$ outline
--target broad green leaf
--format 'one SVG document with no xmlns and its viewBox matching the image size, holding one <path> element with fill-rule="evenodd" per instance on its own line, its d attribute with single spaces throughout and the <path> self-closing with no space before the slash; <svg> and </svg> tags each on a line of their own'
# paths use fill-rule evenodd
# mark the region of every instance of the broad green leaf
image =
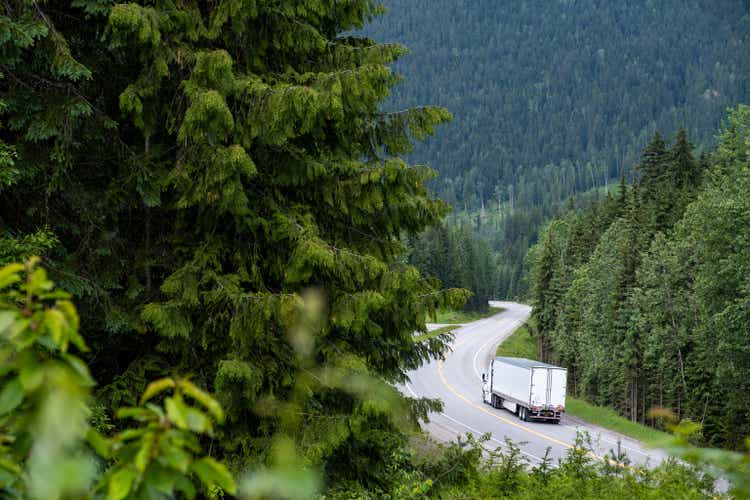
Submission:
<svg viewBox="0 0 750 500">
<path fill-rule="evenodd" d="M 60 349 L 64 352 L 67 350 L 67 340 L 64 335 L 66 328 L 66 319 L 62 312 L 56 309 L 49 309 L 44 312 L 44 324 L 53 340 Z"/>
<path fill-rule="evenodd" d="M 18 313 L 15 311 L 5 310 L 0 312 L 0 336 L 4 335 L 7 329 L 9 331 L 10 326 L 14 324 L 17 318 Z"/>
<path fill-rule="evenodd" d="M 119 418 L 132 418 L 139 421 L 144 421 L 152 419 L 156 416 L 152 409 L 148 408 L 134 407 L 125 407 L 117 410 L 116 415 Z"/>
<path fill-rule="evenodd" d="M 0 458 L 0 468 L 12 473 L 12 474 L 17 475 L 21 473 L 22 469 L 20 465 L 15 461 L 10 460 L 6 458 Z"/>
<path fill-rule="evenodd" d="M 129 467 L 120 470 L 111 476 L 108 486 L 107 495 L 107 500 L 121 500 L 127 497 L 132 487 L 137 474 L 135 470 Z"/>
<path fill-rule="evenodd" d="M 210 434 L 213 429 L 211 421 L 206 414 L 195 408 L 187 407 L 185 413 L 187 424 L 187 428 L 194 432 L 204 434 Z"/>
<path fill-rule="evenodd" d="M 106 437 L 105 437 L 93 428 L 89 428 L 86 433 L 86 441 L 99 456 L 107 460 L 111 456 L 110 444 Z"/>
<path fill-rule="evenodd" d="M 165 406 L 168 418 L 178 427 L 182 429 L 188 429 L 187 412 L 187 408 L 181 398 L 177 397 L 169 397 L 165 399 Z"/>
<path fill-rule="evenodd" d="M 168 389 L 175 387 L 175 381 L 170 378 L 164 378 L 150 383 L 147 387 L 142 396 L 139 404 L 143 404 L 152 398 L 156 395 Z"/>
<path fill-rule="evenodd" d="M 143 434 L 147 432 L 147 429 L 143 428 L 137 429 L 128 429 L 116 435 L 113 439 L 114 442 L 117 443 L 125 442 L 140 438 Z"/>
<path fill-rule="evenodd" d="M 21 264 L 12 263 L 0 268 L 0 290 L 8 287 L 20 281 L 21 281 L 20 272 L 24 270 L 24 266 Z"/>
<path fill-rule="evenodd" d="M 154 445 L 154 437 L 153 433 L 145 433 L 141 440 L 141 445 L 134 459 L 133 463 L 139 472 L 143 473 L 151 460 L 151 456 Z"/>
<path fill-rule="evenodd" d="M 188 500 L 191 500 L 195 498 L 197 493 L 195 487 L 192 483 L 187 477 L 183 476 L 179 476 L 175 483 L 175 489 L 183 493 Z"/>
<path fill-rule="evenodd" d="M 10 412 L 19 406 L 23 400 L 25 394 L 21 383 L 18 378 L 14 378 L 10 382 L 6 383 L 0 392 L 0 415 L 4 415 Z"/>
<path fill-rule="evenodd" d="M 43 384 L 45 377 L 45 371 L 43 365 L 37 364 L 27 365 L 22 368 L 19 373 L 19 380 L 25 392 L 31 392 L 39 388 Z"/>
<path fill-rule="evenodd" d="M 191 461 L 191 456 L 186 451 L 172 443 L 164 443 L 160 450 L 160 458 L 164 460 L 169 466 L 183 473 L 187 471 Z"/>
<path fill-rule="evenodd" d="M 192 463 L 191 469 L 200 479 L 203 483 L 209 486 L 215 484 L 219 486 L 226 492 L 233 495 L 236 495 L 236 484 L 231 474 L 228 470 L 225 465 L 210 457 L 204 457 Z"/>
<path fill-rule="evenodd" d="M 38 294 L 52 289 L 53 283 L 47 279 L 47 274 L 44 268 L 37 268 L 31 272 L 28 280 L 27 287 L 33 294 Z"/>
<path fill-rule="evenodd" d="M 11 339 L 19 343 L 18 350 L 26 347 L 27 346 L 17 340 L 21 337 L 23 337 L 24 333 L 30 328 L 31 324 L 31 320 L 28 318 L 17 318 L 17 320 L 8 327 L 6 331 L 6 335 Z M 28 345 L 32 344 L 35 337 L 36 336 L 28 335 Z"/>
<path fill-rule="evenodd" d="M 88 367 L 82 360 L 75 356 L 67 354 L 63 354 L 62 357 L 73 370 L 79 375 L 82 380 L 82 384 L 87 387 L 91 387 L 96 384 L 94 380 L 89 371 Z"/>
<path fill-rule="evenodd" d="M 153 412 L 156 416 L 161 417 L 159 418 L 165 417 L 165 414 L 163 410 L 160 406 L 155 405 L 151 403 L 147 403 L 143 406 L 147 409 Z"/>
<path fill-rule="evenodd" d="M 206 408 L 212 416 L 216 419 L 217 423 L 223 423 L 224 419 L 224 414 L 220 404 L 208 393 L 202 390 L 189 381 L 184 379 L 177 381 L 181 390 L 194 399 Z"/>
<path fill-rule="evenodd" d="M 174 484 L 178 477 L 178 475 L 175 470 L 164 466 L 154 462 L 149 467 L 145 477 L 144 478 L 144 482 L 154 488 L 161 493 L 172 496 L 174 489 Z"/>
</svg>

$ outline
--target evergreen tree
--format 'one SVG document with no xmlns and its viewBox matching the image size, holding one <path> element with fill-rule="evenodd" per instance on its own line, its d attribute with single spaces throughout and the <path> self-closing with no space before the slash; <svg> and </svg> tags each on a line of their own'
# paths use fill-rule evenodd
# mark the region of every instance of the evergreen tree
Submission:
<svg viewBox="0 0 750 500">
<path fill-rule="evenodd" d="M 644 152 L 640 179 L 629 189 L 621 183 L 618 199 L 604 198 L 592 211 L 571 211 L 547 227 L 570 224 L 570 266 L 550 267 L 550 241 L 560 244 L 565 238 L 548 230 L 541 234 L 542 242 L 529 251 L 530 275 L 538 310 L 534 313 L 546 326 L 556 360 L 569 367 L 571 392 L 600 404 L 610 405 L 631 419 L 659 425 L 649 413 L 653 407 L 666 408 L 679 418 L 689 418 L 702 424 L 703 440 L 737 449 L 749 431 L 745 417 L 749 407 L 750 362 L 745 344 L 750 320 L 747 302 L 750 259 L 748 255 L 748 183 L 750 112 L 742 105 L 731 113 L 714 152 L 696 161 L 687 135 L 680 131 L 669 149 L 658 135 Z M 537 300 L 550 294 L 558 282 L 559 302 Z"/>
<path fill-rule="evenodd" d="M 40 2 L 8 1 L 0 9 L 5 36 L 0 36 L 2 138 L 0 149 L 0 215 L 6 238 L 0 241 L 0 259 L 16 259 L 31 251 L 44 254 L 52 276 L 78 298 L 85 337 L 91 339 L 90 368 L 102 385 L 97 397 L 112 407 L 134 403 L 150 378 L 178 373 L 191 374 L 199 384 L 212 390 L 227 408 L 228 424 L 217 442 L 218 452 L 240 465 L 265 456 L 278 419 L 261 404 L 292 394 L 296 370 L 294 326 L 300 322 L 303 297 L 314 291 L 328 306 L 313 341 L 314 360 L 395 383 L 444 347 L 440 340 L 414 344 L 412 332 L 423 329 L 425 313 L 446 297 L 400 260 L 402 234 L 417 233 L 446 214 L 445 206 L 428 195 L 423 183 L 431 174 L 428 168 L 409 166 L 398 157 L 450 116 L 444 109 L 424 107 L 388 113 L 377 108 L 398 78 L 388 67 L 405 49 L 350 34 L 382 10 L 373 0 L 256 3 L 251 1 L 111 3 L 103 0 L 83 0 L 63 6 Z M 297 427 L 297 440 L 310 463 L 320 463 L 333 481 L 357 480 L 370 487 L 387 481 L 388 462 L 404 437 L 377 406 L 333 387 L 316 389 Z"/>
<path fill-rule="evenodd" d="M 661 135 L 657 132 L 645 148 L 643 152 L 641 161 L 638 166 L 639 178 L 639 182 L 642 187 L 641 195 L 644 203 L 651 203 L 658 199 L 659 195 L 658 188 L 668 170 L 669 155 L 667 150 L 667 146 Z"/>
<path fill-rule="evenodd" d="M 678 189 L 696 189 L 701 184 L 703 171 L 701 163 L 693 155 L 694 146 L 690 142 L 684 128 L 680 128 L 676 135 L 670 152 L 671 174 L 673 178 L 672 184 Z"/>
<path fill-rule="evenodd" d="M 553 239 L 554 227 L 548 227 L 535 261 L 535 273 L 532 279 L 534 284 L 532 291 L 533 301 L 533 308 L 532 313 L 536 330 L 539 354 L 543 360 L 548 360 L 550 355 L 550 336 L 556 321 L 558 296 L 555 287 L 555 271 L 559 264 L 559 251 Z"/>
</svg>

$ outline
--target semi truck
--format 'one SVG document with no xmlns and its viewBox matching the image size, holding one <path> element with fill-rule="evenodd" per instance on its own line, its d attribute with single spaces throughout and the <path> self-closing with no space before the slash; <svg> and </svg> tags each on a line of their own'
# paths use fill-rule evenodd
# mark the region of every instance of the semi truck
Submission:
<svg viewBox="0 0 750 500">
<path fill-rule="evenodd" d="M 496 357 L 491 362 L 487 373 L 482 374 L 483 388 L 483 401 L 495 408 L 504 408 L 512 412 L 523 421 L 541 420 L 559 423 L 565 409 L 567 369 L 527 358 Z"/>
</svg>

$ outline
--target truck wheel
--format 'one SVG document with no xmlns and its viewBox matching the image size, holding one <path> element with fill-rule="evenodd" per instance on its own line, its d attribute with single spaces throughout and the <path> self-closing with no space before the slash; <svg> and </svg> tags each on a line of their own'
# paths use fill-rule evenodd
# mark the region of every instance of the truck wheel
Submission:
<svg viewBox="0 0 750 500">
<path fill-rule="evenodd" d="M 521 417 L 522 421 L 528 421 L 528 409 L 524 407 L 521 407 Z"/>
</svg>

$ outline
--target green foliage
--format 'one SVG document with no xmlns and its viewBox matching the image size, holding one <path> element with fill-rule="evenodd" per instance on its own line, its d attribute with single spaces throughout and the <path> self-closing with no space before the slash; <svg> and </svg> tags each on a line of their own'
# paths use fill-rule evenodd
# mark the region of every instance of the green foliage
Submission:
<svg viewBox="0 0 750 500">
<path fill-rule="evenodd" d="M 637 163 L 640 151 L 658 129 L 674 133 L 682 125 L 704 150 L 710 143 L 726 109 L 747 99 L 747 87 L 738 75 L 750 73 L 746 35 L 748 5 L 724 0 L 718 5 L 689 4 L 673 0 L 655 6 L 646 1 L 606 5 L 591 0 L 553 3 L 537 0 L 521 5 L 500 5 L 489 0 L 469 1 L 387 0 L 388 14 L 372 22 L 364 32 L 378 41 L 398 40 L 410 48 L 410 55 L 398 61 L 394 68 L 406 78 L 404 84 L 396 88 L 388 106 L 399 109 L 428 102 L 446 106 L 457 118 L 430 140 L 416 147 L 418 161 L 438 161 L 441 176 L 435 184 L 437 194 L 454 206 L 487 207 L 497 198 L 527 210 L 607 184 Z M 433 26 L 446 26 L 439 33 Z"/>
<path fill-rule="evenodd" d="M 0 431 L 2 438 L 0 449 L 0 490 L 11 497 L 59 498 L 70 495 L 79 495 L 87 490 L 95 472 L 92 460 L 82 443 L 88 427 L 86 402 L 94 382 L 84 362 L 67 350 L 74 345 L 80 352 L 88 349 L 78 332 L 79 317 L 67 294 L 54 289 L 44 269 L 36 266 L 38 259 L 31 259 L 26 265 L 12 264 L 0 268 L 0 410 Z"/>
<path fill-rule="evenodd" d="M 433 338 L 439 337 L 450 333 L 458 327 L 457 325 L 448 325 L 427 332 L 419 335 L 415 336 L 414 341 L 419 342 Z"/>
<path fill-rule="evenodd" d="M 388 66 L 406 51 L 353 33 L 383 10 L 374 0 L 263 3 L 244 0 L 112 3 L 102 0 L 79 0 L 63 5 L 12 0 L 0 6 L 2 85 L 0 89 L 0 226 L 0 259 L 14 260 L 35 252 L 43 255 L 55 280 L 75 295 L 91 351 L 86 359 L 99 385 L 93 407 L 113 415 L 120 405 L 134 406 L 149 381 L 183 374 L 215 395 L 225 409 L 227 424 L 212 437 L 212 455 L 236 468 L 273 462 L 277 431 L 285 427 L 283 412 L 268 410 L 302 392 L 294 432 L 288 432 L 296 457 L 308 470 L 322 470 L 331 485 L 348 481 L 390 492 L 397 456 L 417 418 L 437 403 L 406 400 L 393 391 L 364 391 L 374 383 L 404 381 L 406 372 L 439 355 L 446 346 L 443 337 L 415 343 L 412 332 L 425 330 L 425 317 L 439 307 L 460 307 L 467 297 L 465 290 L 446 289 L 404 262 L 404 235 L 412 236 L 445 217 L 447 206 L 430 195 L 424 183 L 435 174 L 426 166 L 411 166 L 398 157 L 452 116 L 442 108 L 424 107 L 384 113 L 379 106 L 399 79 Z M 311 289 L 326 303 L 320 324 L 310 329 L 313 366 L 344 370 L 326 384 L 303 375 L 296 328 Z M 134 476 L 126 471 L 117 476 L 140 493 L 151 466 Z M 390 415 L 394 408 L 404 409 L 395 421 Z M 348 377 L 356 388 L 337 382 Z"/>
<path fill-rule="evenodd" d="M 21 237 L 15 237 L 11 235 L 0 235 L 0 265 L 5 265 L 14 262 L 24 261 L 33 256 L 48 252 L 56 247 L 59 243 L 54 234 L 47 230 L 40 230 L 33 233 L 25 235 Z"/>
<path fill-rule="evenodd" d="M 385 109 L 401 109 L 427 102 L 446 106 L 456 117 L 433 138 L 415 146 L 414 160 L 434 164 L 441 174 L 430 185 L 442 199 L 474 218 L 481 213 L 483 226 L 492 226 L 492 232 L 479 231 L 499 254 L 498 297 L 527 297 L 528 287 L 522 279 L 525 256 L 544 224 L 562 214 L 567 198 L 614 188 L 614 179 L 631 175 L 641 152 L 657 129 L 672 134 L 683 126 L 700 151 L 706 151 L 714 142 L 714 133 L 726 109 L 748 100 L 748 87 L 741 75 L 750 74 L 747 33 L 748 4 L 723 0 L 717 5 L 671 0 L 657 4 L 642 0 L 625 4 L 587 0 L 549 2 L 534 0 L 521 5 L 499 4 L 490 0 L 387 0 L 388 14 L 369 24 L 364 33 L 379 41 L 397 40 L 409 46 L 410 55 L 397 61 L 393 69 L 404 76 L 404 83 L 396 87 Z"/>
<path fill-rule="evenodd" d="M 695 434 L 700 432 L 700 425 L 689 421 L 684 421 L 679 424 L 670 426 L 674 434 L 674 438 L 661 442 L 669 453 L 698 468 L 720 471 L 731 483 L 730 495 L 734 498 L 747 498 L 750 494 L 750 456 L 747 452 L 750 448 L 750 438 L 745 438 L 745 453 L 717 449 L 696 447 L 691 441 Z"/>
<path fill-rule="evenodd" d="M 551 358 L 569 367 L 570 392 L 602 406 L 610 406 L 632 420 L 661 427 L 665 422 L 649 413 L 649 409 L 663 407 L 677 418 L 703 422 L 698 439 L 710 444 L 739 449 L 750 430 L 744 418 L 748 403 L 750 365 L 746 345 L 746 333 L 750 320 L 747 303 L 750 256 L 747 251 L 749 168 L 747 138 L 750 113 L 747 106 L 740 106 L 730 114 L 715 151 L 707 158 L 695 159 L 685 132 L 679 131 L 671 148 L 658 136 L 646 147 L 637 182 L 629 189 L 623 187 L 617 199 L 608 200 L 584 212 L 572 211 L 550 224 L 541 237 L 545 245 L 555 245 L 552 252 L 540 244 L 529 253 L 534 294 L 534 317 L 543 320 L 538 335 L 549 340 Z M 586 228 L 595 211 L 606 214 L 603 225 Z"/>
<path fill-rule="evenodd" d="M 496 297 L 497 257 L 488 244 L 476 235 L 469 225 L 455 226 L 445 223 L 428 229 L 416 237 L 409 239 L 409 261 L 428 277 L 436 279 L 445 286 L 469 289 L 472 293 L 465 305 L 465 314 L 454 317 L 440 319 L 441 313 L 433 321 L 441 323 L 466 322 L 478 319 L 489 313 L 487 301 Z"/>
<path fill-rule="evenodd" d="M 88 425 L 92 415 L 89 404 L 94 381 L 85 362 L 68 352 L 71 345 L 83 352 L 89 350 L 79 333 L 79 316 L 68 294 L 56 289 L 43 268 L 37 267 L 38 258 L 32 258 L 24 265 L 10 264 L 0 268 L 0 399 L 0 490 L 5 496 L 23 498 L 103 497 L 109 499 L 133 499 L 180 493 L 187 498 L 194 498 L 199 490 L 194 483 L 202 485 L 202 493 L 221 491 L 234 495 L 237 491 L 234 480 L 227 467 L 210 456 L 196 457 L 201 451 L 199 435 L 213 435 L 213 423 L 224 423 L 224 413 L 218 402 L 187 380 L 163 379 L 150 384 L 141 398 L 141 406 L 120 409 L 117 416 L 135 420 L 140 425 L 123 430 L 110 439 Z M 91 449 L 109 464 L 94 488 L 94 481 L 99 473 Z M 170 390 L 174 395 L 164 397 L 162 406 L 148 402 Z"/>
<path fill-rule="evenodd" d="M 534 326 L 530 324 L 526 324 L 519 327 L 497 347 L 496 356 L 513 357 L 518 357 L 530 359 L 537 359 L 539 354 L 537 342 L 532 337 L 530 333 Z"/>
<path fill-rule="evenodd" d="M 101 454 L 114 460 L 114 466 L 109 469 L 99 483 L 98 489 L 106 491 L 107 499 L 146 498 L 154 492 L 164 495 L 175 496 L 179 493 L 187 498 L 195 498 L 199 490 L 194 483 L 199 482 L 204 492 L 213 491 L 217 486 L 222 491 L 232 495 L 237 493 L 235 482 L 225 465 L 208 456 L 199 457 L 194 456 L 201 451 L 198 435 L 213 435 L 214 422 L 221 424 L 225 419 L 220 405 L 209 395 L 186 380 L 162 379 L 149 384 L 141 399 L 141 406 L 120 408 L 117 417 L 131 419 L 138 423 L 137 427 L 125 429 L 114 436 L 110 443 L 102 442 Z M 173 390 L 174 395 L 164 397 L 163 407 L 148 402 L 168 390 Z M 186 400 L 186 396 L 191 400 L 192 404 Z"/>
<path fill-rule="evenodd" d="M 674 460 L 667 460 L 655 468 L 649 468 L 627 465 L 627 457 L 620 455 L 602 461 L 594 460 L 590 455 L 591 450 L 590 439 L 583 435 L 579 435 L 573 448 L 554 467 L 547 455 L 539 464 L 532 467 L 521 454 L 519 449 L 513 442 L 506 442 L 502 449 L 486 450 L 481 447 L 484 441 L 469 438 L 470 447 L 464 451 L 454 445 L 448 449 L 459 456 L 452 456 L 453 469 L 459 474 L 466 469 L 466 461 L 479 471 L 465 476 L 458 476 L 435 488 L 435 496 L 441 498 L 517 498 L 530 499 L 543 497 L 596 499 L 602 497 L 619 499 L 674 498 L 716 498 L 712 477 L 700 474 L 695 468 L 681 464 Z M 481 460 L 482 453 L 487 456 L 487 460 Z"/>
</svg>

